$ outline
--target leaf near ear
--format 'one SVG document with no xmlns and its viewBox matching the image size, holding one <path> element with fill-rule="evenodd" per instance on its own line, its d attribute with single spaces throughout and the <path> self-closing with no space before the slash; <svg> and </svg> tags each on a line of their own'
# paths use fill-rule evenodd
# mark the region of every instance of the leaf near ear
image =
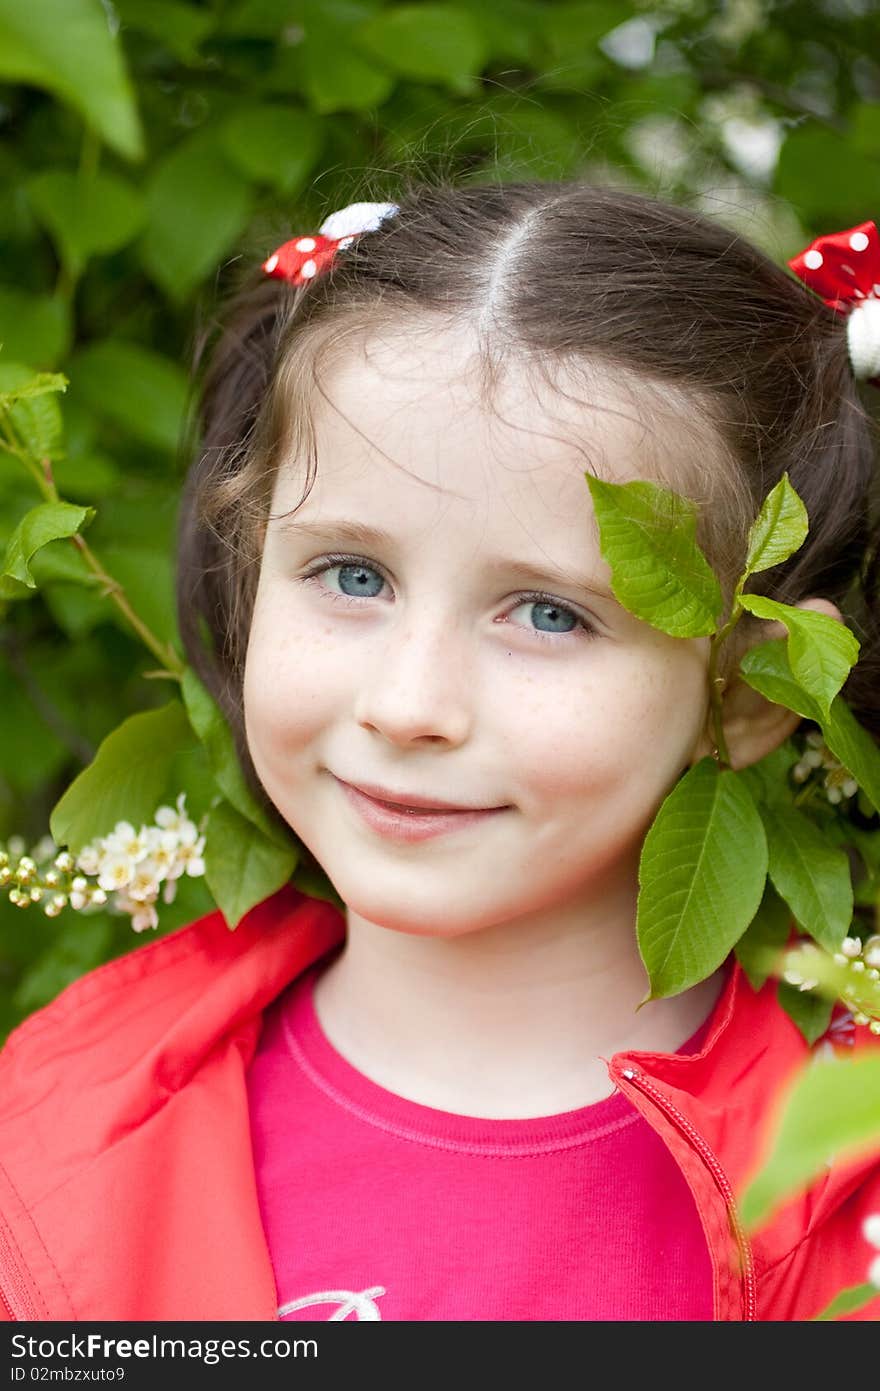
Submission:
<svg viewBox="0 0 880 1391">
<path fill-rule="evenodd" d="M 769 876 L 776 890 L 788 904 L 797 921 L 819 944 L 832 953 L 838 950 L 852 922 L 853 910 L 853 890 L 848 856 L 842 849 L 831 845 L 821 830 L 796 807 L 777 804 L 770 808 L 761 808 L 769 853 Z"/>
<path fill-rule="evenodd" d="M 713 759 L 706 757 L 688 771 L 664 801 L 645 839 L 640 862 L 637 931 L 640 952 L 650 979 L 650 999 L 676 995 L 709 976 L 724 960 L 750 924 L 761 903 L 768 866 L 767 846 L 760 815 L 743 781 L 731 770 L 720 771 Z"/>
<path fill-rule="evenodd" d="M 745 932 L 735 945 L 735 953 L 753 989 L 760 990 L 779 964 L 781 953 L 787 942 L 792 928 L 792 915 L 787 903 L 777 893 L 768 881 L 758 910 Z"/>
<path fill-rule="evenodd" d="M 718 580 L 696 542 L 696 506 L 688 499 L 644 480 L 613 485 L 586 474 L 600 535 L 600 552 L 611 568 L 613 594 L 630 613 L 674 637 L 706 636 L 714 633 L 723 601 Z"/>
<path fill-rule="evenodd" d="M 834 755 L 856 780 L 875 811 L 880 811 L 880 750 L 868 731 L 858 722 L 841 695 L 834 698 L 827 718 L 816 699 L 799 682 L 792 671 L 784 641 L 774 639 L 751 648 L 740 661 L 740 673 L 747 684 L 771 701 L 795 712 L 819 725 L 826 743 Z"/>
<path fill-rule="evenodd" d="M 808 531 L 808 516 L 804 505 L 785 473 L 779 482 L 766 497 L 756 520 L 750 529 L 746 567 L 741 583 L 750 575 L 763 571 L 787 559 L 801 547 Z"/>
<path fill-rule="evenodd" d="M 739 601 L 742 607 L 759 618 L 780 621 L 789 632 L 788 649 L 792 671 L 799 683 L 818 703 L 825 717 L 829 714 L 831 702 L 839 692 L 857 659 L 860 648 L 859 640 L 845 625 L 825 614 L 784 604 L 759 595 L 742 594 Z"/>
</svg>

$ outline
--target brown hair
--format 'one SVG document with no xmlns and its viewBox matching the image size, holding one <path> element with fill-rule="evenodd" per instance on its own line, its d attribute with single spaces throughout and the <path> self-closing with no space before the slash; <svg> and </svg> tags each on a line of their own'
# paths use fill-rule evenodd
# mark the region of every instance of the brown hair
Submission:
<svg viewBox="0 0 880 1391">
<path fill-rule="evenodd" d="M 806 543 L 792 558 L 750 581 L 749 589 L 791 603 L 816 594 L 838 603 L 863 645 L 843 693 L 864 725 L 880 737 L 878 549 L 872 529 L 875 447 L 871 420 L 860 402 L 847 354 L 844 324 L 819 299 L 743 237 L 702 215 L 640 194 L 575 181 L 464 185 L 418 183 L 393 197 L 400 211 L 338 255 L 331 271 L 300 287 L 265 277 L 256 264 L 230 302 L 199 387 L 201 446 L 186 482 L 179 525 L 177 599 L 181 635 L 188 657 L 230 720 L 248 780 L 261 792 L 245 743 L 241 696 L 244 665 L 264 531 L 278 462 L 311 438 L 309 411 L 319 361 L 379 325 L 405 328 L 437 315 L 475 328 L 490 381 L 509 352 L 552 377 L 555 366 L 609 365 L 648 395 L 660 393 L 713 433 L 715 463 L 681 487 L 701 503 L 700 539 L 725 584 L 741 570 L 747 529 L 768 492 L 786 471 L 806 506 L 811 524 Z M 195 349 L 197 375 L 205 357 L 207 337 Z"/>
</svg>

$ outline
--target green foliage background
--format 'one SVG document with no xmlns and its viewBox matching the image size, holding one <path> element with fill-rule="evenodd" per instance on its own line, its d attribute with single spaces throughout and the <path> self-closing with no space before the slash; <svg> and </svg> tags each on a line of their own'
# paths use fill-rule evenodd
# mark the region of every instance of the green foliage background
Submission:
<svg viewBox="0 0 880 1391">
<path fill-rule="evenodd" d="M 65 373 L 63 457 L 53 467 L 61 497 L 95 511 L 88 542 L 157 637 L 178 646 L 173 599 L 173 545 L 180 486 L 188 461 L 180 447 L 190 397 L 187 365 L 194 334 L 246 261 L 261 260 L 292 232 L 314 230 L 328 212 L 358 199 L 393 197 L 398 171 L 439 171 L 465 180 L 584 177 L 641 187 L 692 204 L 749 233 L 779 261 L 796 253 L 812 236 L 880 216 L 880 12 L 874 0 L 661 0 L 658 4 L 505 0 L 405 4 L 360 0 L 0 0 L 0 380 L 9 363 Z M 166 703 L 169 684 L 144 676 L 156 664 L 108 598 L 84 583 L 81 556 L 60 539 L 32 559 L 37 588 L 28 600 L 0 603 L 0 841 L 20 833 L 30 846 L 47 832 L 50 810 L 105 737 L 128 715 Z M 86 969 L 140 944 L 126 917 L 18 910 L 0 892 L 0 1035 Z M 40 498 L 19 461 L 0 450 L 0 545 Z M 191 816 L 204 813 L 213 784 L 196 748 L 177 762 L 165 800 L 186 787 Z M 175 904 L 160 906 L 161 931 L 171 930 L 214 906 L 203 881 L 182 878 Z"/>
</svg>

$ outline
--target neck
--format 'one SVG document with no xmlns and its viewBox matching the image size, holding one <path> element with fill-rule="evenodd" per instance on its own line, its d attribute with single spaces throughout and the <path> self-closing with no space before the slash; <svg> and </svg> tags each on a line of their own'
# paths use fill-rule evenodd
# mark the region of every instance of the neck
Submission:
<svg viewBox="0 0 880 1391">
<path fill-rule="evenodd" d="M 316 982 L 314 1001 L 321 1028 L 338 1052 L 375 1083 L 415 1102 L 459 1114 L 498 1118 L 523 1118 L 579 1109 L 613 1093 L 605 1060 L 628 1049 L 673 1052 L 697 1030 L 713 1008 L 724 982 L 721 970 L 683 995 L 649 1002 L 636 1012 L 649 987 L 634 935 L 635 905 L 631 893 L 609 900 L 585 915 L 584 908 L 507 922 L 451 938 L 394 931 L 347 911 L 347 941 Z"/>
</svg>

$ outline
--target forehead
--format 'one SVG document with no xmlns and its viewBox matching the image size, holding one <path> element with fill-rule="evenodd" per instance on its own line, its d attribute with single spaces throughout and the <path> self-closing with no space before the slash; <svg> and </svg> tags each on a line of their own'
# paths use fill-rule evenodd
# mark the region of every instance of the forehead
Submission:
<svg viewBox="0 0 880 1391">
<path fill-rule="evenodd" d="M 705 432 L 672 392 L 649 388 L 608 364 L 575 361 L 550 365 L 512 353 L 488 360 L 470 329 L 434 319 L 400 330 L 376 330 L 333 351 L 320 363 L 310 409 L 317 460 L 316 480 L 299 516 L 344 502 L 355 514 L 385 506 L 404 516 L 423 509 L 426 521 L 440 512 L 498 515 L 508 510 L 517 518 L 580 527 L 593 516 L 585 471 L 615 483 L 649 477 L 673 486 L 685 479 L 687 459 L 705 450 Z M 300 496 L 302 470 L 290 459 L 279 471 L 273 507 L 294 505 Z"/>
</svg>

